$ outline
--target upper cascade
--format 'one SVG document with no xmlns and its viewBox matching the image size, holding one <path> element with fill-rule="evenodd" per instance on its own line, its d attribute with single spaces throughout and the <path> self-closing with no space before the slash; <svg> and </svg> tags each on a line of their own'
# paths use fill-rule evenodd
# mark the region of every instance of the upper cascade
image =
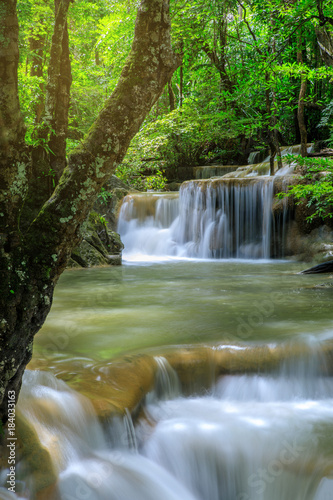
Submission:
<svg viewBox="0 0 333 500">
<path fill-rule="evenodd" d="M 150 193 L 129 195 L 124 198 L 119 217 L 118 229 L 125 246 L 124 259 L 136 259 L 145 256 L 164 258 L 170 257 L 204 259 L 227 259 L 231 258 L 244 259 L 267 259 L 271 257 L 273 178 L 269 177 L 253 177 L 245 179 L 225 178 L 189 181 L 182 184 L 179 194 L 154 194 Z"/>
<path fill-rule="evenodd" d="M 179 193 L 154 193 L 130 194 L 124 198 L 118 221 L 118 230 L 125 245 L 124 256 L 125 260 L 149 260 L 173 258 L 214 259 L 265 259 L 284 256 L 284 249 L 286 222 L 288 218 L 287 203 L 284 203 L 282 217 L 274 218 L 272 209 L 274 192 L 274 180 L 279 178 L 279 184 L 287 187 L 296 164 L 289 158 L 287 162 L 283 160 L 283 168 L 277 171 L 274 177 L 269 175 L 269 157 L 261 163 L 239 167 L 227 166 L 213 166 L 199 167 L 195 169 L 196 180 L 186 181 L 181 185 Z M 281 147 L 281 156 L 300 154 L 300 146 Z M 308 152 L 312 151 L 312 144 L 308 144 Z M 207 179 L 202 178 L 211 174 L 214 175 Z M 214 177 L 218 172 L 225 175 Z"/>
</svg>

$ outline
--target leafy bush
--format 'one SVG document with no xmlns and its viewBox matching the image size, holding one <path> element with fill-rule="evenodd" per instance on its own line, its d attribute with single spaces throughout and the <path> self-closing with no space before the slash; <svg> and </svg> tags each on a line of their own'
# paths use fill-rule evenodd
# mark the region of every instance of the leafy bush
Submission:
<svg viewBox="0 0 333 500">
<path fill-rule="evenodd" d="M 313 213 L 306 219 L 310 222 L 319 217 L 323 220 L 333 217 L 333 159 L 327 158 L 305 158 L 298 156 L 293 158 L 301 169 L 303 175 L 300 183 L 289 187 L 288 193 L 280 193 L 276 196 L 281 199 L 292 195 L 296 199 L 296 204 L 301 204 L 305 199 L 307 202 L 307 207 L 313 207 Z"/>
<path fill-rule="evenodd" d="M 244 135 L 245 124 L 243 120 L 235 120 L 234 112 L 230 111 L 207 114 L 201 114 L 190 104 L 185 104 L 182 109 L 175 110 L 161 118 L 150 123 L 146 123 L 133 140 L 121 165 L 117 167 L 116 174 L 120 179 L 138 189 L 162 188 L 166 180 L 163 175 L 167 170 L 174 169 L 184 166 L 195 166 L 201 163 L 220 161 L 230 157 L 230 152 L 237 152 L 237 142 L 241 130 Z"/>
</svg>

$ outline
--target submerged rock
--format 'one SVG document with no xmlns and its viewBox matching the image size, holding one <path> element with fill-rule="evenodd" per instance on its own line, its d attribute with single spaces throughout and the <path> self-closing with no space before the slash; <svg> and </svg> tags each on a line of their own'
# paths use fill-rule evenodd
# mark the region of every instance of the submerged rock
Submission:
<svg viewBox="0 0 333 500">
<path fill-rule="evenodd" d="M 323 290 L 333 290 L 333 281 L 329 281 L 329 282 L 319 284 L 314 286 L 313 288 Z"/>
<path fill-rule="evenodd" d="M 332 273 L 333 271 L 333 260 L 332 260 L 317 265 L 300 272 L 302 273 L 300 274 L 308 274 L 327 273 Z"/>
<path fill-rule="evenodd" d="M 73 389 L 88 398 L 91 402 L 99 418 L 105 421 L 115 416 L 124 416 L 128 410 L 134 418 L 138 415 L 148 393 L 155 388 L 159 366 L 157 357 L 163 356 L 175 372 L 179 380 L 181 393 L 185 394 L 202 393 L 211 387 L 218 377 L 228 375 L 270 372 L 280 366 L 282 362 L 300 360 L 312 353 L 320 355 L 318 370 L 322 370 L 325 375 L 332 372 L 333 346 L 332 342 L 326 342 L 318 345 L 315 349 L 310 345 L 299 343 L 275 345 L 251 345 L 186 346 L 174 348 L 170 347 L 151 353 L 126 356 L 122 358 L 108 362 L 93 364 L 88 367 L 85 361 L 69 361 L 62 363 L 58 373 L 55 369 L 56 378 L 62 379 Z M 47 361 L 33 360 L 29 365 L 30 369 L 47 369 Z"/>
</svg>

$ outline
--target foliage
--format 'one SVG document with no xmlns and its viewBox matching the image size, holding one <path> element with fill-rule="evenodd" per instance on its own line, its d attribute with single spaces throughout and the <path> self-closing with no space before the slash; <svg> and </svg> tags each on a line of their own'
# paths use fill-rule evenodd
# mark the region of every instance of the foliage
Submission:
<svg viewBox="0 0 333 500">
<path fill-rule="evenodd" d="M 161 171 L 158 170 L 155 175 L 152 175 L 145 178 L 145 188 L 148 190 L 153 190 L 157 191 L 162 190 L 165 188 L 166 183 L 166 179 L 163 175 Z"/>
<path fill-rule="evenodd" d="M 295 198 L 297 205 L 306 200 L 307 206 L 313 208 L 313 213 L 306 219 L 310 222 L 316 218 L 320 218 L 323 220 L 333 217 L 333 159 L 327 158 L 303 158 L 300 156 L 293 158 L 304 174 L 301 183 L 289 187 L 288 193 L 279 193 L 278 198 L 282 198 L 292 196 Z"/>
<path fill-rule="evenodd" d="M 117 174 L 121 179 L 139 189 L 150 189 L 155 185 L 161 190 L 170 169 L 210 162 L 227 163 L 245 161 L 239 150 L 266 149 L 272 133 L 278 134 L 280 142 L 286 145 L 299 142 L 297 110 L 301 78 L 307 78 L 307 94 L 305 100 L 305 118 L 307 123 L 308 141 L 327 139 L 333 145 L 333 88 L 331 84 L 333 69 L 323 64 L 318 48 L 317 31 L 320 26 L 318 4 L 322 7 L 324 16 L 333 15 L 329 4 L 307 0 L 288 2 L 281 0 L 223 0 L 182 2 L 171 0 L 173 43 L 182 58 L 182 66 L 177 72 L 146 120 L 142 130 L 134 140 L 123 163 L 117 168 Z M 89 129 L 105 100 L 113 91 L 131 46 L 137 0 L 76 0 L 70 7 L 68 20 L 73 81 L 71 92 L 71 106 L 67 150 L 71 152 Z M 52 26 L 54 19 L 53 0 L 17 0 L 20 25 L 20 45 L 19 88 L 21 105 L 27 128 L 27 142 L 36 147 L 36 110 L 42 103 L 42 95 L 46 84 Z M 332 28 L 325 27 L 332 40 Z M 171 104 L 170 87 L 174 96 L 174 104 Z M 302 53 L 302 62 L 298 60 L 298 53 Z"/>
<path fill-rule="evenodd" d="M 233 111 L 200 114 L 191 101 L 187 100 L 182 108 L 175 110 L 161 118 L 152 122 L 148 122 L 134 138 L 121 165 L 117 167 L 116 175 L 124 181 L 139 189 L 152 189 L 154 185 L 162 189 L 162 172 L 184 166 L 191 166 L 214 161 L 222 162 L 236 152 L 237 139 L 241 133 L 250 135 L 257 125 L 253 119 L 235 118 Z M 146 175 L 146 179 L 139 176 Z M 151 180 L 151 175 L 156 178 Z"/>
<path fill-rule="evenodd" d="M 105 204 L 106 204 L 112 199 L 113 195 L 112 193 L 108 191 L 104 188 L 102 187 L 100 192 L 98 196 L 98 200 Z"/>
</svg>

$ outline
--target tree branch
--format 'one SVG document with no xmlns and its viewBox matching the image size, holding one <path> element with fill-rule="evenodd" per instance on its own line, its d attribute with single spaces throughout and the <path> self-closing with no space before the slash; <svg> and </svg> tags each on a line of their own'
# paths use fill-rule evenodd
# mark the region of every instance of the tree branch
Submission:
<svg viewBox="0 0 333 500">
<path fill-rule="evenodd" d="M 243 11 L 243 20 L 245 23 L 247 27 L 249 32 L 251 35 L 253 39 L 255 44 L 255 48 L 260 55 L 262 55 L 262 51 L 261 50 L 257 45 L 257 39 L 254 32 L 253 31 L 246 18 L 247 13 L 246 9 L 242 3 L 238 0 L 237 0 L 238 4 L 239 4 Z"/>
<path fill-rule="evenodd" d="M 173 52 L 171 46 L 169 10 L 169 0 L 142 0 L 138 13 L 132 49 L 117 86 L 111 97 L 106 102 L 105 106 L 83 142 L 68 159 L 68 164 L 53 195 L 45 204 L 26 236 L 26 241 L 32 248 L 37 245 L 36 234 L 44 235 L 47 231 L 51 237 L 44 237 L 44 246 L 42 260 L 46 259 L 52 270 L 51 275 L 56 279 L 65 266 L 72 247 L 80 240 L 79 228 L 87 216 L 100 189 L 123 158 L 131 140 L 139 129 L 147 113 L 158 98 L 180 62 Z"/>
</svg>

